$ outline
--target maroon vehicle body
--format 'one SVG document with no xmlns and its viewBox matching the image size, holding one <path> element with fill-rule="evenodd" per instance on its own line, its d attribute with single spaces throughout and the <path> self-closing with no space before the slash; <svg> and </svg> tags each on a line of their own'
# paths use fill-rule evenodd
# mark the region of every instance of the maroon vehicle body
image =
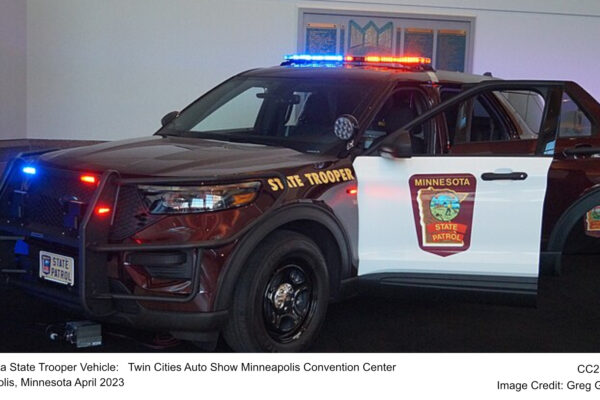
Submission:
<svg viewBox="0 0 600 400">
<path fill-rule="evenodd" d="M 357 286 L 358 250 L 358 217 L 355 176 L 351 161 L 362 151 L 357 147 L 336 155 L 310 154 L 286 148 L 159 135 L 153 137 L 106 143 L 76 149 L 21 155 L 10 164 L 5 173 L 0 194 L 2 245 L 4 272 L 10 283 L 46 299 L 80 309 L 93 318 L 150 329 L 168 331 L 180 338 L 198 340 L 215 334 L 227 321 L 232 297 L 245 262 L 259 243 L 276 229 L 293 230 L 312 238 L 319 247 L 328 264 L 331 297 L 335 299 L 355 293 Z M 600 105 L 578 85 L 566 81 L 563 88 L 583 108 L 595 127 L 592 135 L 578 138 L 557 138 L 554 157 L 549 174 L 543 224 L 542 259 L 556 273 L 569 236 L 588 211 L 599 203 L 600 164 L 594 155 L 600 154 Z M 295 68 L 282 66 L 246 72 L 240 76 L 302 76 L 316 78 L 337 75 L 348 79 L 368 79 L 378 86 L 378 94 L 362 115 L 356 115 L 360 127 L 357 139 L 394 89 L 400 86 L 415 87 L 425 92 L 431 109 L 441 102 L 440 90 L 460 88 L 493 78 L 437 71 L 437 82 L 432 82 L 430 72 L 391 68 Z M 220 184 L 260 180 L 261 189 L 252 203 L 238 208 L 200 214 L 150 215 L 140 201 L 135 184 Z M 536 154 L 536 139 L 472 143 L 448 147 L 447 128 L 443 117 L 436 117 L 439 138 L 435 154 L 501 155 Z M 74 257 L 79 265 L 77 283 L 70 287 L 58 287 L 37 277 L 36 250 L 55 250 Z M 22 167 L 31 163 L 47 174 L 43 185 L 31 186 L 41 205 L 48 207 L 35 218 L 22 219 L 35 210 L 16 207 L 13 192 L 24 186 L 18 173 Z M 166 277 L 160 268 L 142 264 L 148 254 L 166 259 L 180 253 L 185 255 L 180 272 Z M 74 195 L 90 206 L 78 213 L 76 225 L 65 227 L 62 202 L 65 195 Z M 78 178 L 82 173 L 97 175 L 100 184 L 92 189 L 84 188 Z M 15 241 L 25 241 L 31 254 L 15 254 Z M 114 211 L 107 217 L 93 212 L 96 205 L 106 205 Z M 295 176 L 310 179 L 311 185 L 301 185 Z M 61 214 L 50 219 L 51 212 Z"/>
</svg>

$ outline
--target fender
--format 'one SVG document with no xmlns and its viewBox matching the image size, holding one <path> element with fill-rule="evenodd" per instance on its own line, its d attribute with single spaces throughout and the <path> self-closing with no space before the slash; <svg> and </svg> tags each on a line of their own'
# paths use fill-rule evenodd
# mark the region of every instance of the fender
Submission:
<svg viewBox="0 0 600 400">
<path fill-rule="evenodd" d="M 548 242 L 546 253 L 553 258 L 554 266 L 553 270 L 555 274 L 560 274 L 561 266 L 561 256 L 569 235 L 574 227 L 585 214 L 588 211 L 595 206 L 600 204 L 600 188 L 594 188 L 582 196 L 565 211 L 558 220 L 553 229 Z"/>
<path fill-rule="evenodd" d="M 303 220 L 308 220 L 319 223 L 329 231 L 337 242 L 340 251 L 341 261 L 341 277 L 349 277 L 352 260 L 351 251 L 347 235 L 337 217 L 329 210 L 312 202 L 286 205 L 272 212 L 247 233 L 243 237 L 237 245 L 225 265 L 218 282 L 216 299 L 213 310 L 225 310 L 229 308 L 235 286 L 247 259 L 263 239 L 278 228 L 288 223 Z"/>
</svg>

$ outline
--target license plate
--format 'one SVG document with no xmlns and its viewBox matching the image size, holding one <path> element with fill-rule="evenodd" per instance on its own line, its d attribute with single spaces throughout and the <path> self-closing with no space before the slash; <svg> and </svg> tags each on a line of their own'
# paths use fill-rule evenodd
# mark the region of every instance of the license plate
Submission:
<svg viewBox="0 0 600 400">
<path fill-rule="evenodd" d="M 40 251 L 39 256 L 40 263 L 39 270 L 39 277 L 45 280 L 72 286 L 74 285 L 74 258 L 44 251 Z"/>
</svg>

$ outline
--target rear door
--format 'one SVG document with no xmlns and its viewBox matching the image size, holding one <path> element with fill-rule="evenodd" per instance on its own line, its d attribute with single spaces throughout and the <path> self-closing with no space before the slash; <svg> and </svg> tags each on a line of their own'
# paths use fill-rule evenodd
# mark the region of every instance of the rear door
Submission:
<svg viewBox="0 0 600 400">
<path fill-rule="evenodd" d="M 403 135 L 409 135 L 414 141 L 414 132 L 432 132 L 424 138 L 429 142 L 442 141 L 442 152 L 427 151 L 400 158 L 386 158 L 378 154 L 376 144 L 370 152 L 355 159 L 354 165 L 358 182 L 359 233 L 359 275 L 391 284 L 526 293 L 536 293 L 539 264 L 541 226 L 548 172 L 552 159 L 556 130 L 556 107 L 560 108 L 561 82 L 496 81 L 482 83 L 452 98 L 417 118 L 403 128 Z M 539 127 L 527 130 L 528 137 L 521 137 L 525 129 L 505 105 L 502 96 L 509 91 L 534 93 L 540 96 L 544 106 L 539 118 Z M 473 151 L 451 152 L 459 139 L 474 142 Z M 427 149 L 440 147 L 428 142 Z M 449 121 L 447 127 L 439 121 Z"/>
</svg>

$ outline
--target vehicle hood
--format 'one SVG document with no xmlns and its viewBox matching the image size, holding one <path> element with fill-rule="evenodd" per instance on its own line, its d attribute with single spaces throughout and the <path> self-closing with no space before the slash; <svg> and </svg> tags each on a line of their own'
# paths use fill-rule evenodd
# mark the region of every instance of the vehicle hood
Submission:
<svg viewBox="0 0 600 400">
<path fill-rule="evenodd" d="M 39 157 L 41 162 L 59 168 L 92 172 L 101 172 L 107 170 L 117 170 L 124 176 L 196 177 L 239 174 L 244 173 L 277 170 L 333 160 L 331 156 L 306 154 L 287 148 L 250 144 L 232 143 L 206 139 L 153 136 L 154 137 L 102 143 L 94 145 L 45 153 Z"/>
</svg>

